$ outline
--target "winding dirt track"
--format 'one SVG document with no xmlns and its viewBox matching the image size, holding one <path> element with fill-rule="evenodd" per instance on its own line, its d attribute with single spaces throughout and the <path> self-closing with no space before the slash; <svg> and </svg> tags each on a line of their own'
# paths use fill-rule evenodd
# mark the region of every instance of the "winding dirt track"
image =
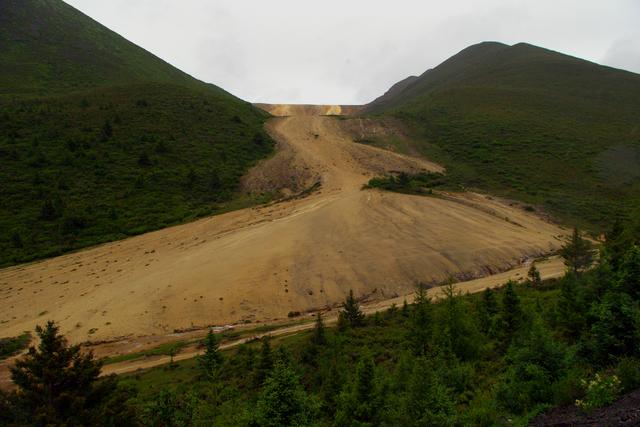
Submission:
<svg viewBox="0 0 640 427">
<path fill-rule="evenodd" d="M 341 111 L 340 106 L 317 109 L 277 106 L 278 117 L 269 121 L 268 130 L 279 142 L 279 153 L 253 170 L 247 179 L 255 184 L 269 182 L 297 189 L 319 181 L 321 188 L 305 198 L 296 198 L 268 206 L 234 212 L 112 243 L 37 263 L 0 270 L 0 336 L 14 336 L 49 319 L 56 320 L 72 342 L 171 334 L 175 329 L 282 319 L 290 312 L 322 309 L 339 303 L 350 289 L 373 300 L 385 300 L 410 293 L 416 281 L 438 284 L 451 275 L 469 279 L 503 271 L 559 247 L 562 230 L 526 212 L 478 194 L 446 195 L 442 198 L 412 196 L 361 189 L 370 177 L 392 171 L 442 170 L 437 164 L 354 143 L 336 118 L 314 115 Z"/>
</svg>

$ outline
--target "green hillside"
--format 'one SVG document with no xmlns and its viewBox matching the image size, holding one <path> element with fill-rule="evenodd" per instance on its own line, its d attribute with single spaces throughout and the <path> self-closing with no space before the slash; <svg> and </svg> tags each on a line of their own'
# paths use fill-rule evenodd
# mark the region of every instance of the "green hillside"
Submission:
<svg viewBox="0 0 640 427">
<path fill-rule="evenodd" d="M 0 5 L 0 94 L 28 93 L 41 95 L 118 84 L 149 81 L 189 85 L 196 85 L 201 83 L 101 25 L 60 0 L 3 0 Z"/>
<path fill-rule="evenodd" d="M 0 184 L 0 266 L 32 260 L 158 228 L 255 202 L 236 193 L 239 179 L 252 164 L 272 151 L 273 143 L 261 128 L 267 115 L 217 87 L 200 82 L 129 42 L 59 0 L 2 0 L 0 6 Z"/>
<path fill-rule="evenodd" d="M 640 200 L 640 75 L 610 68 L 523 43 L 512 46 L 496 43 L 482 43 L 468 48 L 421 76 L 404 81 L 366 107 L 366 112 L 373 115 L 390 115 L 401 119 L 416 132 L 416 146 L 426 155 L 445 164 L 454 180 L 469 187 L 483 189 L 541 206 L 565 221 L 580 222 L 596 227 L 609 223 L 614 215 L 630 213 Z"/>
</svg>

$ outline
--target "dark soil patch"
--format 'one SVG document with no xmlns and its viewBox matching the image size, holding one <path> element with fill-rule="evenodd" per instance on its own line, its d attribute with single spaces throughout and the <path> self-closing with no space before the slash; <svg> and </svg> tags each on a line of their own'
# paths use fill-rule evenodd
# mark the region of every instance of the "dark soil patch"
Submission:
<svg viewBox="0 0 640 427">
<path fill-rule="evenodd" d="M 584 412 L 576 406 L 567 406 L 553 409 L 548 412 L 537 417 L 529 424 L 533 426 L 640 426 L 640 390 L 637 390 L 624 396 L 610 406 L 598 409 L 589 414 Z"/>
</svg>

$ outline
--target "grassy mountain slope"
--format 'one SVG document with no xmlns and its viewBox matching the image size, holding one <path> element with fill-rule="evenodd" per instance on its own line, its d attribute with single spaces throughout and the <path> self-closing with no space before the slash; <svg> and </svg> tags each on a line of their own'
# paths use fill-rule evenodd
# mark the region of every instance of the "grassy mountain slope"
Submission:
<svg viewBox="0 0 640 427">
<path fill-rule="evenodd" d="M 1 0 L 0 6 L 0 94 L 30 93 L 47 94 L 109 85 L 152 81 L 196 86 L 198 81 L 118 35 L 59 0 Z"/>
<path fill-rule="evenodd" d="M 238 180 L 251 165 L 271 152 L 273 143 L 261 128 L 267 115 L 217 87 L 200 82 L 129 42 L 59 0 L 1 0 L 0 8 L 0 199 L 0 266 L 49 256 L 181 222 L 251 202 L 236 193 Z"/>
<path fill-rule="evenodd" d="M 543 206 L 564 220 L 584 222 L 594 226 L 609 222 L 614 215 L 631 212 L 640 198 L 640 75 L 603 66 L 523 43 L 512 46 L 495 43 L 482 43 L 468 48 L 436 67 L 398 87 L 368 105 L 365 111 L 370 114 L 393 115 L 417 130 L 419 148 L 427 155 L 446 164 L 452 177 L 464 185 L 481 188 Z"/>
</svg>

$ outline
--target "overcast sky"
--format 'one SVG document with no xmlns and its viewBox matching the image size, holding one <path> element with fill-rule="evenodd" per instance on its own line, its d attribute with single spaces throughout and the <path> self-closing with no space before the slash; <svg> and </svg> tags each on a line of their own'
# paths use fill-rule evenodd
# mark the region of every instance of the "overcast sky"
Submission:
<svg viewBox="0 0 640 427">
<path fill-rule="evenodd" d="M 142 47 L 197 78 L 217 85 L 251 102 L 361 104 L 369 101 L 385 92 L 392 84 L 410 75 L 421 74 L 469 45 L 488 40 L 512 44 L 523 41 L 604 64 L 640 73 L 640 0 L 323 0 L 64 0 L 88 15 Z"/>
</svg>

